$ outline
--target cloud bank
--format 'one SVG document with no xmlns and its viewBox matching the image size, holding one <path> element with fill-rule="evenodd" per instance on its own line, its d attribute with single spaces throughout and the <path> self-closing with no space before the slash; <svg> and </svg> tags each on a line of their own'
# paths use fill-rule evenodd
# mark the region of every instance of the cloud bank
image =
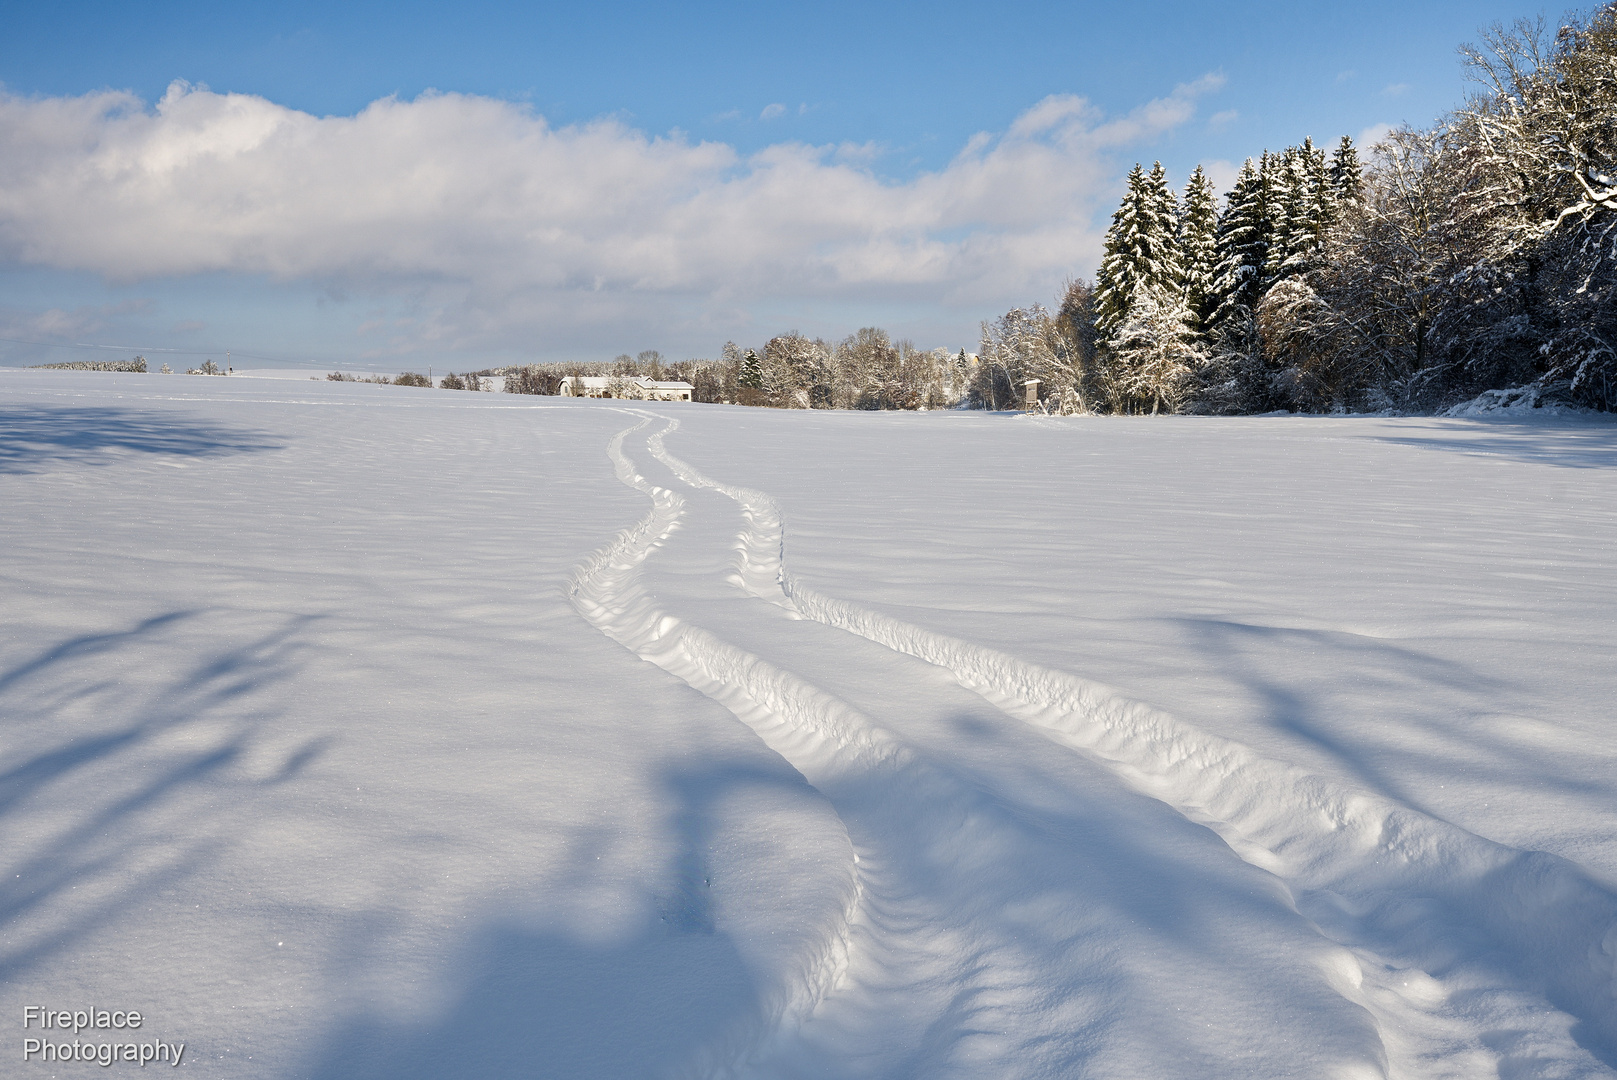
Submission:
<svg viewBox="0 0 1617 1080">
<path fill-rule="evenodd" d="M 0 260 L 11 266 L 86 271 L 120 283 L 227 273 L 426 298 L 409 334 L 455 347 L 479 347 L 546 330 L 577 340 L 612 320 L 672 321 L 721 329 L 761 309 L 809 312 L 870 304 L 919 305 L 976 319 L 1003 305 L 1046 298 L 1063 276 L 1088 270 L 1097 259 L 1096 210 L 1115 193 L 1118 151 L 1185 123 L 1220 78 L 1211 75 L 1122 116 L 1108 118 L 1082 98 L 1055 95 L 1032 106 L 1002 133 L 977 135 L 944 168 L 896 181 L 875 172 L 870 147 L 782 143 L 745 157 L 726 144 L 647 134 L 612 118 L 557 128 L 521 104 L 454 93 L 378 101 L 353 117 L 317 117 L 256 97 L 174 84 L 154 107 L 118 91 L 44 99 L 0 98 Z"/>
</svg>

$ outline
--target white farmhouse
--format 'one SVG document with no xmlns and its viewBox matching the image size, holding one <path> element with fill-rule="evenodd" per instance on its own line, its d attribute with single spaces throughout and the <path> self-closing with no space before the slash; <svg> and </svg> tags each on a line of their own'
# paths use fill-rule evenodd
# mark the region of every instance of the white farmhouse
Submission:
<svg viewBox="0 0 1617 1080">
<path fill-rule="evenodd" d="M 694 386 L 684 381 L 658 381 L 643 376 L 629 377 L 620 376 L 602 377 L 575 376 L 562 379 L 560 394 L 566 396 L 627 399 L 631 400 L 690 401 Z"/>
</svg>

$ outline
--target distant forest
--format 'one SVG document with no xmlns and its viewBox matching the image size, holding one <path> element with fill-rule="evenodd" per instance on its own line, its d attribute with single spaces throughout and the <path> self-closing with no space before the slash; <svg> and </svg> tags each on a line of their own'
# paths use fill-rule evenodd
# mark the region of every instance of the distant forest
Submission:
<svg viewBox="0 0 1617 1080">
<path fill-rule="evenodd" d="M 1328 151 L 1310 141 L 1248 160 L 1221 201 L 1199 165 L 1177 194 L 1161 165 L 1134 168 L 1111 224 L 1097 280 L 1069 282 L 1054 311 L 1036 303 L 983 324 L 978 355 L 921 350 L 871 327 L 835 343 L 788 332 L 753 350 L 728 344 L 719 360 L 666 363 L 654 352 L 594 367 L 550 366 L 506 371 L 508 390 L 552 394 L 564 374 L 639 374 L 692 381 L 695 399 L 779 407 L 893 409 L 1019 407 L 1027 380 L 1038 380 L 1039 406 L 1052 412 L 1249 414 L 1273 411 L 1435 411 L 1493 389 L 1520 400 L 1617 410 L 1617 3 L 1550 31 L 1541 21 L 1493 28 L 1461 54 L 1478 87 L 1462 107 L 1427 129 L 1396 129 L 1361 157 L 1345 136 Z"/>
</svg>

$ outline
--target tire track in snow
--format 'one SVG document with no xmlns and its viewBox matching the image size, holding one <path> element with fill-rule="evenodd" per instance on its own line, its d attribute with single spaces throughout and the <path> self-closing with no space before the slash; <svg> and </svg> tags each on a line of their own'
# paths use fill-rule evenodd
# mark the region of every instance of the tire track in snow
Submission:
<svg viewBox="0 0 1617 1080">
<path fill-rule="evenodd" d="M 793 675 L 663 610 L 642 585 L 640 566 L 679 526 L 686 502 L 677 492 L 648 483 L 622 451 L 624 439 L 654 422 L 649 416 L 614 437 L 606 448 L 619 481 L 649 496 L 653 506 L 643 518 L 586 559 L 572 574 L 566 593 L 576 610 L 608 637 L 728 708 L 814 783 L 826 784 L 833 777 L 888 772 L 902 765 L 905 754 L 888 736 L 850 707 Z M 864 881 L 872 866 L 855 867 L 861 856 L 851 847 L 846 879 L 838 884 L 841 904 L 807 935 L 807 944 L 792 955 L 777 958 L 776 970 L 762 973 L 760 1022 L 742 1026 L 682 1071 L 689 1076 L 736 1076 L 781 1032 L 796 1029 L 846 974 L 856 922 L 868 919 L 872 900 L 865 895 Z"/>
<path fill-rule="evenodd" d="M 1217 832 L 1239 857 L 1277 877 L 1323 936 L 1350 950 L 1331 977 L 1338 991 L 1375 1015 L 1388 1058 L 1389 1076 L 1469 1076 L 1484 1062 L 1504 1076 L 1609 1076 L 1617 1056 L 1617 898 L 1564 858 L 1498 844 L 1382 797 L 1358 791 L 1259 755 L 1241 744 L 1205 733 L 1101 685 L 910 624 L 807 586 L 785 570 L 783 521 L 775 501 L 760 492 L 716 482 L 668 452 L 662 442 L 677 420 L 647 441 L 652 453 L 691 487 L 713 489 L 738 503 L 745 519 L 735 584 L 754 596 L 951 671 L 960 682 L 999 708 L 1107 767 L 1134 787 Z"/>
<path fill-rule="evenodd" d="M 926 762 L 858 710 L 808 682 L 671 614 L 646 591 L 640 566 L 681 524 L 685 500 L 641 477 L 622 451 L 622 442 L 645 422 L 615 437 L 608 450 L 621 480 L 653 498 L 648 516 L 580 566 L 568 590 L 578 610 L 607 635 L 727 706 L 832 801 L 856 849 L 857 877 L 846 912 L 800 975 L 789 975 L 790 993 L 764 1010 L 772 1026 L 743 1032 L 699 1067 L 712 1072 L 743 1068 L 760 1075 L 853 1075 L 1002 1076 L 1067 1075 L 1112 1020 L 1114 994 L 1100 976 L 1069 986 L 1076 952 L 1093 968 L 1113 928 L 1084 911 L 1042 916 L 1035 932 L 1015 907 L 1070 900 L 1070 894 L 1030 888 L 1028 867 L 1062 862 L 1064 854 L 1051 838 L 1008 816 L 1004 807 L 959 778 Z M 743 578 L 769 571 L 743 552 L 739 573 Z"/>
</svg>

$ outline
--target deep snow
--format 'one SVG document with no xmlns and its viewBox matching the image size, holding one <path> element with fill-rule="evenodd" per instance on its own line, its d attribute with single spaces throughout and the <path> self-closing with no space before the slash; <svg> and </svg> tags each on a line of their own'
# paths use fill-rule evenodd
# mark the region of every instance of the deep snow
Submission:
<svg viewBox="0 0 1617 1080">
<path fill-rule="evenodd" d="M 1617 668 L 1609 659 L 1617 600 L 1617 425 L 1597 419 L 1058 419 L 962 414 L 844 414 L 518 398 L 354 384 L 0 371 L 0 856 L 1 993 L 20 1062 L 23 1006 L 139 1008 L 149 1036 L 185 1043 L 187 1074 L 234 1077 L 1435 1077 L 1617 1076 Z M 31 1063 L 17 1075 L 81 1075 L 100 1067 Z"/>
</svg>

